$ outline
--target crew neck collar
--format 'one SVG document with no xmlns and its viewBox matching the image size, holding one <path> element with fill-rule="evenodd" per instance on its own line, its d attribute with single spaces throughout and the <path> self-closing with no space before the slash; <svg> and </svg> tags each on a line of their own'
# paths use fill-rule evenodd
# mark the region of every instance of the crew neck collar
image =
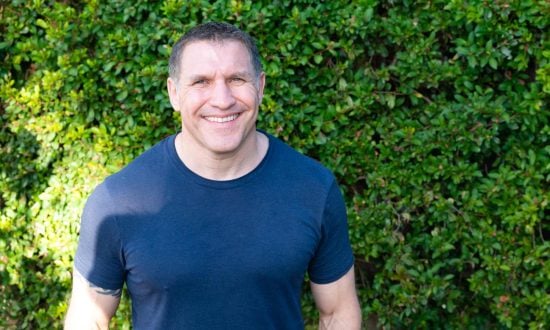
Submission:
<svg viewBox="0 0 550 330">
<path fill-rule="evenodd" d="M 187 178 L 193 181 L 194 183 L 216 189 L 228 189 L 243 185 L 249 182 L 258 176 L 258 175 L 263 169 L 271 156 L 273 145 L 273 138 L 270 134 L 258 129 L 257 131 L 268 138 L 268 145 L 266 153 L 258 165 L 253 169 L 244 175 L 234 179 L 226 180 L 213 180 L 201 176 L 189 169 L 179 157 L 177 153 L 175 140 L 178 133 L 175 134 L 169 137 L 167 141 L 167 151 L 172 161 L 180 173 L 181 173 Z"/>
</svg>

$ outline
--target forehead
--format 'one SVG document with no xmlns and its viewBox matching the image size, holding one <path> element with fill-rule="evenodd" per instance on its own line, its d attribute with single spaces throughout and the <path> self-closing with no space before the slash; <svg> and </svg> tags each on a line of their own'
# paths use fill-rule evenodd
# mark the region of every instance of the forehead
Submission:
<svg viewBox="0 0 550 330">
<path fill-rule="evenodd" d="M 186 45 L 182 53 L 180 61 L 181 67 L 181 75 L 185 77 L 190 75 L 205 74 L 212 72 L 220 71 L 224 72 L 231 71 L 247 72 L 252 74 L 253 68 L 250 54 L 247 48 L 240 41 L 230 40 L 222 40 L 220 41 L 195 41 Z"/>
</svg>

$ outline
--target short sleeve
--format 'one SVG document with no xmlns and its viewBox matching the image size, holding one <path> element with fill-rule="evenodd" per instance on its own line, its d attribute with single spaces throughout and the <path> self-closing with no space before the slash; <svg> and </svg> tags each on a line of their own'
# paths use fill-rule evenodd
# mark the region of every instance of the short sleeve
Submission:
<svg viewBox="0 0 550 330">
<path fill-rule="evenodd" d="M 75 257 L 75 267 L 78 272 L 91 283 L 102 288 L 115 290 L 122 288 L 125 275 L 123 257 L 121 245 L 120 234 L 117 223 L 116 214 L 113 201 L 110 197 L 107 189 L 105 183 L 99 185 L 89 198 L 84 209 L 81 220 L 79 243 Z"/>
<path fill-rule="evenodd" d="M 335 180 L 334 180 L 327 197 L 321 225 L 321 238 L 314 257 L 310 263 L 308 270 L 310 278 L 314 283 L 321 284 L 325 284 L 333 282 L 337 280 L 347 273 L 354 263 L 354 258 L 349 239 L 346 210 L 344 200 Z"/>
</svg>

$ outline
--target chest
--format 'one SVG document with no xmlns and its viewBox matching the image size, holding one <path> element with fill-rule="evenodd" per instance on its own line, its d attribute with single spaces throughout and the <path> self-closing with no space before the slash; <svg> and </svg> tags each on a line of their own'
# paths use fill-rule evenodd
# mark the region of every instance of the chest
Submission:
<svg viewBox="0 0 550 330">
<path fill-rule="evenodd" d="M 221 193 L 178 198 L 159 209 L 158 213 L 135 216 L 124 224 L 129 228 L 124 230 L 123 247 L 129 287 L 138 284 L 142 292 L 184 288 L 201 288 L 205 291 L 212 287 L 226 286 L 234 288 L 244 284 L 248 286 L 260 283 L 283 287 L 290 282 L 301 283 L 310 261 L 314 255 L 320 238 L 319 217 L 320 210 L 304 203 L 299 198 L 253 195 L 232 196 Z"/>
</svg>

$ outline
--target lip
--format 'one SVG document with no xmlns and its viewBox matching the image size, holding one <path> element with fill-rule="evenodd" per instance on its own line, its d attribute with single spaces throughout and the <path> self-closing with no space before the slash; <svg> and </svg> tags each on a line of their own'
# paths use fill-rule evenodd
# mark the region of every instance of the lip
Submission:
<svg viewBox="0 0 550 330">
<path fill-rule="evenodd" d="M 240 117 L 241 113 L 231 113 L 233 114 L 221 115 L 223 116 L 215 115 L 203 115 L 202 118 L 211 123 L 222 124 L 230 123 L 235 121 L 236 120 Z"/>
</svg>

